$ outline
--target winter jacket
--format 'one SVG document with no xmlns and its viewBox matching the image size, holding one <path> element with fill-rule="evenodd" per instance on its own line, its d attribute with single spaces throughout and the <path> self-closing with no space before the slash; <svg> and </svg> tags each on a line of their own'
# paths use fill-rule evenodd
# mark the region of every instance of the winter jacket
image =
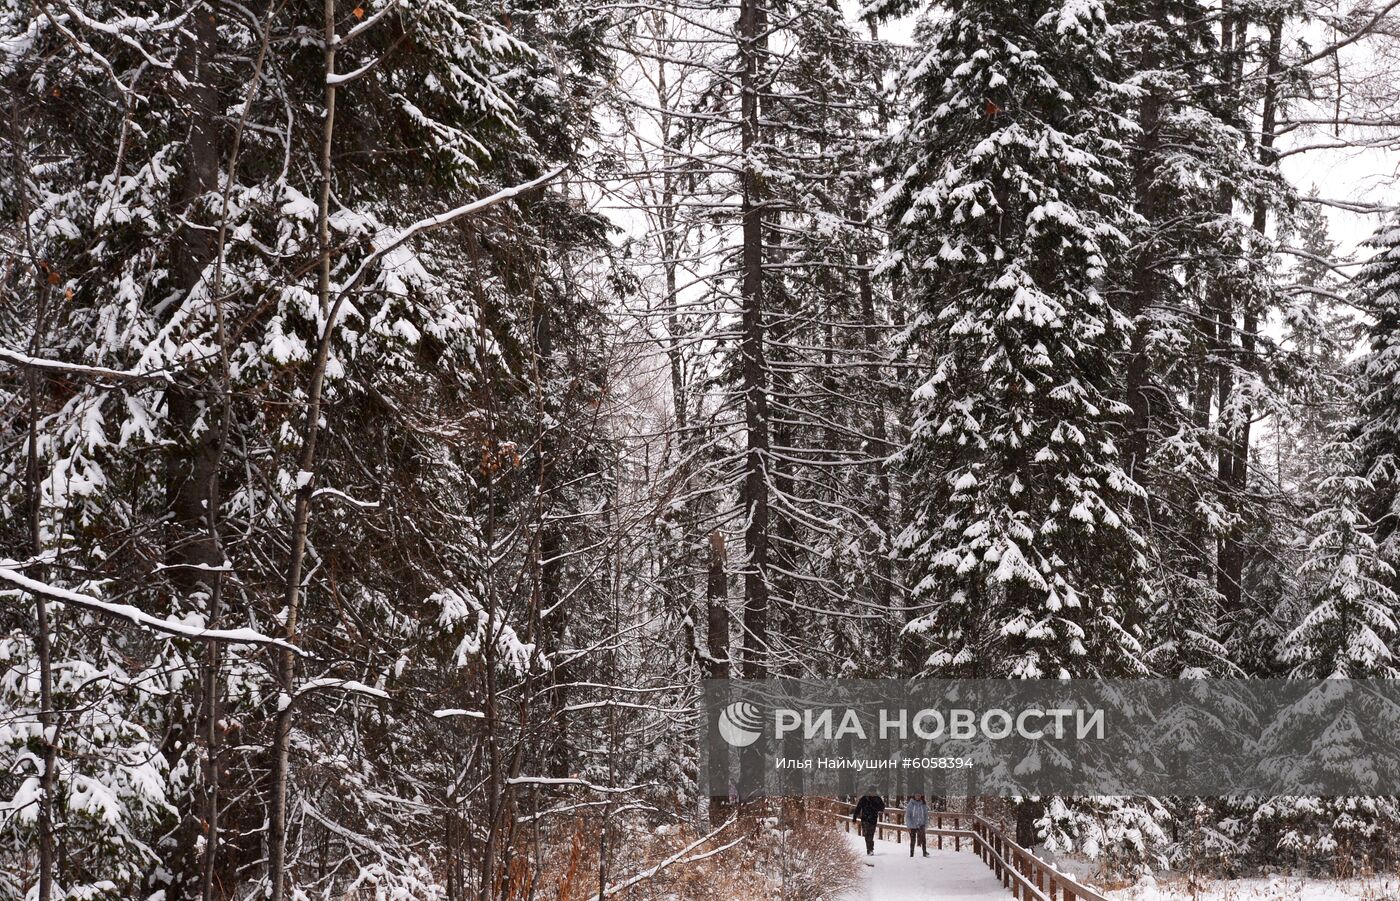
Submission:
<svg viewBox="0 0 1400 901">
<path fill-rule="evenodd" d="M 904 810 L 904 825 L 911 829 L 917 829 L 926 828 L 928 824 L 928 810 L 926 802 L 916 799 L 910 799 L 906 804 Z"/>
<path fill-rule="evenodd" d="M 860 798 L 855 808 L 852 819 L 858 819 L 866 823 L 877 823 L 881 813 L 887 805 L 879 795 L 867 795 Z"/>
</svg>

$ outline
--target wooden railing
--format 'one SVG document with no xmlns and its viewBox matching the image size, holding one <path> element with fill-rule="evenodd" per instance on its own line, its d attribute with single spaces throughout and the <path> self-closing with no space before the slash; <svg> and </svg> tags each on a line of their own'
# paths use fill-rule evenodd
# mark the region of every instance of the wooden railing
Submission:
<svg viewBox="0 0 1400 901">
<path fill-rule="evenodd" d="M 941 849 L 948 840 L 955 851 L 960 851 L 967 844 L 993 872 L 1018 901 L 1109 901 L 1102 894 L 1076 881 L 1007 837 L 999 826 L 978 814 L 931 811 L 926 831 L 927 839 Z M 903 823 L 903 810 L 887 808 L 876 826 L 877 837 L 883 840 L 891 838 L 901 844 L 908 829 Z M 848 833 L 854 824 L 851 818 L 854 804 L 833 800 L 830 810 L 831 815 L 843 821 Z"/>
</svg>

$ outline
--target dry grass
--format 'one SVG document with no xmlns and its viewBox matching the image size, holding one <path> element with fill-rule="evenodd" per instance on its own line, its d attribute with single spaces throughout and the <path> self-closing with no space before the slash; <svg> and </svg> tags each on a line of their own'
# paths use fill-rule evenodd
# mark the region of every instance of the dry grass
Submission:
<svg viewBox="0 0 1400 901">
<path fill-rule="evenodd" d="M 856 883 L 859 861 L 842 838 L 822 817 L 806 816 L 799 806 L 747 815 L 706 844 L 696 848 L 674 864 L 626 888 L 608 894 L 606 898 L 630 901 L 837 901 Z M 597 895 L 599 888 L 597 823 L 578 820 L 569 835 L 556 836 L 547 851 L 534 896 L 542 901 L 587 901 Z M 637 824 L 616 837 L 605 880 L 613 887 L 670 859 L 706 832 L 685 826 L 648 830 Z M 693 859 L 737 840 L 738 844 L 711 856 Z"/>
</svg>

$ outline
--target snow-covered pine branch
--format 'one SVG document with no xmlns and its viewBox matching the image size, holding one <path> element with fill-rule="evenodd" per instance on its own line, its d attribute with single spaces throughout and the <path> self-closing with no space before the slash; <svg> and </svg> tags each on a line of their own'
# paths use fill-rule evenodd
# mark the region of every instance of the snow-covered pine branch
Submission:
<svg viewBox="0 0 1400 901">
<path fill-rule="evenodd" d="M 110 617 L 127 620 L 134 625 L 151 630 L 166 637 L 175 637 L 239 645 L 253 645 L 283 649 L 299 655 L 307 655 L 304 650 L 289 642 L 265 635 L 250 628 L 230 629 L 207 629 L 169 618 L 159 618 L 146 613 L 133 605 L 108 602 L 92 596 L 32 579 L 19 572 L 12 563 L 2 563 L 0 567 L 0 580 L 10 584 L 44 602 L 59 601 Z"/>
</svg>

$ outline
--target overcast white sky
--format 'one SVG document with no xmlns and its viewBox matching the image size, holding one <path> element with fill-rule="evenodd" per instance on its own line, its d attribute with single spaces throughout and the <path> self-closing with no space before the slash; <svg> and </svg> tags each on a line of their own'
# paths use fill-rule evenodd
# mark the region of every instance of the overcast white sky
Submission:
<svg viewBox="0 0 1400 901">
<path fill-rule="evenodd" d="M 1282 164 L 1283 171 L 1304 195 L 1315 188 L 1320 197 L 1362 203 L 1400 204 L 1399 154 L 1393 151 L 1361 150 L 1315 150 L 1286 157 Z M 1332 236 L 1343 252 L 1351 252 L 1375 230 L 1379 221 L 1378 217 L 1327 207 Z M 1387 75 L 1375 61 L 1373 44 L 1363 42 L 1343 50 L 1343 66 L 1358 78 L 1386 79 Z M 880 37 L 906 44 L 912 40 L 913 18 L 882 24 Z M 1282 148 L 1332 142 L 1329 135 L 1294 133 L 1281 140 Z M 1309 43 L 1314 48 L 1324 47 L 1333 36 L 1314 26 L 1309 29 Z M 849 20 L 857 21 L 861 3 L 856 0 L 841 0 Z M 1357 6 L 1357 0 L 1335 0 L 1344 10 Z M 1372 107 L 1361 111 L 1367 114 L 1396 114 L 1394 110 L 1379 110 Z M 1376 138 L 1375 129 L 1361 137 Z"/>
</svg>

